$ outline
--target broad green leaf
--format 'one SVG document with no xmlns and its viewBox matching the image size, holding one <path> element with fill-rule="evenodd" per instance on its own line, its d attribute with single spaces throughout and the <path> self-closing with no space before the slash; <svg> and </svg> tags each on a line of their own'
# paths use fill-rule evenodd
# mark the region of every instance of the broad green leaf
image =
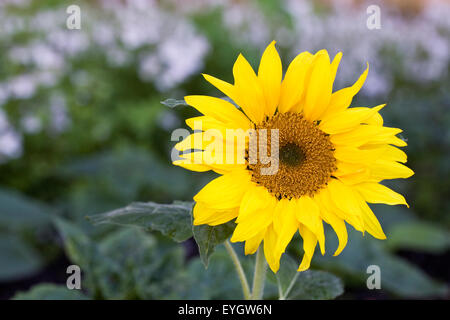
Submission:
<svg viewBox="0 0 450 320">
<path fill-rule="evenodd" d="M 232 262 L 225 249 L 220 245 L 210 257 L 209 267 L 205 270 L 203 262 L 198 258 L 191 260 L 187 268 L 188 275 L 190 280 L 189 285 L 186 289 L 187 299 L 243 299 L 241 285 Z M 253 259 L 250 257 L 241 257 L 241 262 L 248 279 L 251 276 L 253 267 Z"/>
<path fill-rule="evenodd" d="M 386 243 L 387 247 L 391 250 L 404 249 L 434 253 L 442 253 L 450 247 L 450 233 L 442 227 L 425 222 L 416 221 L 397 225 L 389 230 L 389 237 Z"/>
<path fill-rule="evenodd" d="M 308 271 L 300 272 L 292 289 L 286 299 L 299 300 L 325 300 L 334 299 L 339 296 L 344 292 L 343 284 L 340 279 L 328 272 L 311 270 L 306 270 Z"/>
<path fill-rule="evenodd" d="M 200 257 L 206 269 L 208 266 L 209 258 L 214 251 L 216 246 L 224 241 L 230 237 L 234 230 L 236 226 L 233 220 L 229 222 L 221 225 L 216 226 L 202 225 L 194 226 L 192 223 L 192 232 L 195 240 L 198 246 L 199 250 Z"/>
<path fill-rule="evenodd" d="M 7 281 L 13 281 L 37 272 L 43 267 L 44 263 L 41 256 L 18 236 L 13 234 L 0 234 L 0 282 Z"/>
<path fill-rule="evenodd" d="M 150 231 L 158 231 L 178 242 L 184 241 L 192 236 L 191 217 L 192 203 L 188 202 L 178 202 L 171 204 L 159 204 L 151 202 L 146 203 L 136 202 L 129 205 L 123 208 L 101 214 L 88 217 L 95 224 L 104 224 L 108 223 L 120 225 L 136 226 L 144 228 Z"/>
<path fill-rule="evenodd" d="M 66 287 L 62 285 L 49 284 L 45 283 L 41 283 L 33 287 L 29 290 L 24 292 L 20 292 L 15 295 L 12 299 L 17 300 L 88 300 L 89 298 L 83 294 L 80 290 L 70 290 Z"/>
<path fill-rule="evenodd" d="M 67 256 L 69 257 L 71 261 L 77 264 L 81 267 L 88 268 L 97 255 L 96 248 L 87 235 L 83 230 L 76 225 L 72 223 L 61 218 L 55 218 L 53 221 L 61 236 L 62 237 Z"/>
<path fill-rule="evenodd" d="M 160 103 L 168 107 L 173 108 L 177 107 L 188 106 L 188 104 L 183 100 L 185 99 L 181 100 L 170 98 L 166 99 Z"/>
<path fill-rule="evenodd" d="M 99 241 L 95 241 L 76 226 L 66 221 L 58 219 L 57 226 L 64 239 L 66 253 L 71 261 L 80 266 L 83 274 L 82 287 L 88 291 L 94 299 L 178 299 L 183 298 L 185 294 L 183 288 L 186 284 L 184 264 L 184 254 L 181 246 L 170 241 L 164 242 L 158 242 L 156 237 L 139 228 L 133 227 L 124 227 L 108 234 Z"/>
<path fill-rule="evenodd" d="M 0 226 L 6 229 L 12 230 L 16 230 L 28 228 L 32 228 L 35 229 L 41 226 L 49 224 L 49 217 L 52 210 L 46 205 L 22 195 L 20 193 L 2 188 L 0 188 Z"/>
<path fill-rule="evenodd" d="M 184 276 L 184 255 L 183 248 L 169 240 L 165 244 L 153 236 L 140 229 L 132 228 L 123 228 L 109 235 L 100 243 L 98 247 L 101 254 L 114 262 L 116 269 L 110 269 L 106 266 L 101 267 L 106 271 L 100 282 L 103 296 L 115 299 L 178 299 L 183 297 L 186 280 Z"/>
<path fill-rule="evenodd" d="M 303 300 L 322 300 L 333 299 L 344 293 L 342 280 L 331 274 L 323 271 L 308 270 L 303 272 L 297 272 L 298 265 L 289 255 L 284 255 L 281 260 L 280 268 L 276 275 L 280 298 L 284 299 Z"/>
<path fill-rule="evenodd" d="M 447 289 L 445 285 L 431 278 L 417 267 L 389 252 L 385 247 L 385 241 L 374 239 L 368 233 L 364 236 L 359 232 L 352 229 L 348 228 L 349 237 L 347 246 L 339 256 L 332 256 L 332 248 L 323 256 L 316 253 L 313 259 L 313 264 L 317 265 L 324 269 L 329 270 L 344 277 L 356 284 L 366 286 L 367 278 L 371 275 L 367 273 L 367 268 L 371 265 L 376 265 L 380 267 L 381 273 L 381 290 L 386 290 L 398 296 L 411 298 L 432 297 L 438 297 L 446 295 Z M 337 240 L 332 231 L 327 228 L 326 238 L 328 247 L 333 248 L 337 246 Z"/>
</svg>

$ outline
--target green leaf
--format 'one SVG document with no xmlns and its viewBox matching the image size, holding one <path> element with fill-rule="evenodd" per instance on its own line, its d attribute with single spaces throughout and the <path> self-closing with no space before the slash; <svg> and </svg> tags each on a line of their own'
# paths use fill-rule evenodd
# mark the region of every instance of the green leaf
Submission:
<svg viewBox="0 0 450 320">
<path fill-rule="evenodd" d="M 170 98 L 160 102 L 164 105 L 171 108 L 188 106 L 188 104 L 183 100 L 181 100 Z"/>
<path fill-rule="evenodd" d="M 313 263 L 327 270 L 331 270 L 335 273 L 345 277 L 354 284 L 366 286 L 367 278 L 371 275 L 367 273 L 368 266 L 373 265 L 379 266 L 381 271 L 381 290 L 386 290 L 398 296 L 412 298 L 443 296 L 448 292 L 445 285 L 431 278 L 417 267 L 406 261 L 390 253 L 385 247 L 385 242 L 373 238 L 369 235 L 363 236 L 361 233 L 349 228 L 348 233 L 349 237 L 347 246 L 338 257 L 328 253 L 324 256 L 314 255 Z M 337 246 L 337 239 L 331 230 L 327 227 L 326 239 L 330 242 L 329 248 L 333 248 Z"/>
<path fill-rule="evenodd" d="M 43 267 L 44 262 L 38 253 L 18 236 L 13 234 L 0 234 L 0 282 L 5 281 L 13 281 L 37 272 Z"/>
<path fill-rule="evenodd" d="M 65 251 L 71 261 L 80 266 L 83 273 L 82 286 L 94 299 L 179 299 L 184 297 L 183 289 L 186 284 L 184 264 L 184 254 L 181 246 L 170 241 L 164 242 L 158 242 L 156 237 L 139 228 L 128 227 L 120 228 L 116 231 L 110 233 L 100 241 L 95 241 L 75 225 L 59 218 L 56 222 L 58 228 L 64 239 Z"/>
<path fill-rule="evenodd" d="M 215 299 L 243 299 L 241 285 L 234 266 L 228 254 L 222 246 L 219 246 L 215 252 L 210 255 L 210 267 L 206 271 L 201 259 L 197 258 L 190 261 L 187 270 L 189 278 L 189 285 L 185 290 L 187 295 L 186 299 Z M 241 257 L 241 263 L 247 276 L 251 275 L 253 260 L 248 257 Z"/>
<path fill-rule="evenodd" d="M 334 299 L 339 296 L 344 292 L 342 280 L 333 275 L 324 271 L 306 270 L 308 271 L 301 272 L 297 278 L 293 287 L 290 293 L 287 297 L 287 299 L 298 300 L 325 300 Z"/>
<path fill-rule="evenodd" d="M 192 236 L 191 217 L 192 203 L 188 202 L 176 202 L 172 204 L 159 204 L 151 202 L 145 203 L 135 202 L 123 208 L 101 214 L 88 217 L 94 224 L 112 224 L 134 226 L 138 226 L 150 231 L 158 231 L 178 242 L 184 241 Z"/>
<path fill-rule="evenodd" d="M 184 293 L 184 289 L 186 282 L 184 276 L 184 253 L 182 247 L 170 241 L 163 243 L 153 236 L 140 229 L 132 228 L 122 228 L 106 237 L 98 246 L 101 255 L 108 258 L 101 261 L 107 262 L 109 260 L 114 263 L 114 269 L 107 265 L 95 266 L 95 268 L 103 270 L 99 283 L 103 296 L 109 299 L 180 299 Z"/>
<path fill-rule="evenodd" d="M 280 268 L 276 275 L 277 284 L 279 288 L 280 298 L 296 300 L 324 300 L 333 299 L 340 295 L 344 292 L 343 288 L 343 284 L 341 280 L 332 274 L 322 271 L 309 270 L 302 272 L 297 272 L 297 268 L 298 266 L 290 256 L 284 255 L 281 261 Z"/>
<path fill-rule="evenodd" d="M 218 226 L 200 225 L 196 226 L 192 225 L 192 232 L 195 240 L 198 246 L 199 250 L 200 257 L 206 269 L 208 267 L 209 259 L 211 255 L 214 251 L 216 246 L 220 244 L 230 237 L 234 230 L 236 226 L 233 220 L 229 222 Z"/>
<path fill-rule="evenodd" d="M 163 101 L 161 101 L 161 104 L 171 108 L 190 106 L 184 101 L 186 100 L 181 100 L 170 98 Z M 231 103 L 236 107 L 239 109 L 241 108 L 230 98 L 226 96 L 220 98 Z"/>
<path fill-rule="evenodd" d="M 391 250 L 407 249 L 438 254 L 443 252 L 450 247 L 450 233 L 445 229 L 433 224 L 417 221 L 397 225 L 389 230 L 389 237 L 386 243 L 387 248 Z"/>
<path fill-rule="evenodd" d="M 35 228 L 49 224 L 49 215 L 53 210 L 44 204 L 24 196 L 17 192 L 8 189 L 0 188 L 0 202 L 1 206 L 0 213 L 0 226 L 10 230 L 16 230 L 28 228 L 37 229 Z"/>
<path fill-rule="evenodd" d="M 90 299 L 81 292 L 82 291 L 76 290 L 69 290 L 66 286 L 51 284 L 43 283 L 32 287 L 29 291 L 17 293 L 12 299 L 17 300 L 87 300 Z"/>
</svg>

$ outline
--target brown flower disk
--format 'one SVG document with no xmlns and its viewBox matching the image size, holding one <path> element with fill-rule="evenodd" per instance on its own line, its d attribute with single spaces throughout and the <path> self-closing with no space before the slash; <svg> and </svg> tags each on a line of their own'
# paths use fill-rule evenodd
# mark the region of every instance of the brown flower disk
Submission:
<svg viewBox="0 0 450 320">
<path fill-rule="evenodd" d="M 261 129 L 267 129 L 267 155 L 270 156 L 271 142 L 271 129 L 279 129 L 279 156 L 275 158 L 279 165 L 277 171 L 272 170 L 271 174 L 261 174 L 261 168 L 276 168 L 273 163 L 265 164 L 261 163 L 260 151 L 256 144 L 250 144 L 246 159 L 248 164 L 247 169 L 252 171 L 252 181 L 264 186 L 268 191 L 279 199 L 284 198 L 299 198 L 304 195 L 311 196 L 327 184 L 336 168 L 336 160 L 333 155 L 334 147 L 330 141 L 329 137 L 314 124 L 306 120 L 301 114 L 295 113 L 278 114 L 256 126 L 257 137 L 261 137 Z M 258 155 L 258 160 L 254 165 L 248 162 L 248 153 Z"/>
</svg>

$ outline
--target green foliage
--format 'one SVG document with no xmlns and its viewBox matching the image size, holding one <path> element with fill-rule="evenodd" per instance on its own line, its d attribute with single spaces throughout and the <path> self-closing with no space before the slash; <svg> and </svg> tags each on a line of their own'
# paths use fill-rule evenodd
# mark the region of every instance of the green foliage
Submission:
<svg viewBox="0 0 450 320">
<path fill-rule="evenodd" d="M 395 219 L 399 220 L 389 222 L 389 216 L 392 212 L 386 210 L 385 214 L 380 214 L 382 222 L 385 219 L 384 225 L 387 231 L 388 239 L 383 241 L 372 238 L 368 233 L 364 236 L 359 232 L 352 229 L 348 228 L 349 237 L 347 246 L 338 257 L 332 256 L 333 248 L 337 248 L 337 239 L 330 227 L 326 231 L 327 247 L 330 248 L 325 256 L 315 255 L 313 260 L 313 264 L 325 270 L 329 270 L 347 279 L 349 284 L 365 286 L 366 281 L 369 275 L 366 271 L 368 266 L 373 265 L 379 266 L 381 271 L 381 288 L 390 292 L 397 296 L 412 298 L 435 297 L 443 297 L 447 294 L 448 290 L 445 284 L 433 279 L 420 269 L 407 261 L 400 258 L 391 252 L 392 249 L 403 248 L 404 244 L 410 245 L 406 241 L 402 240 L 400 236 L 395 236 L 397 228 L 403 225 L 401 217 L 401 210 Z M 390 245 L 390 229 L 394 234 L 394 243 Z M 421 242 L 419 246 L 420 239 L 415 242 L 418 247 L 426 245 L 426 242 Z M 412 217 L 405 216 L 403 222 L 408 221 Z M 410 233 L 410 238 L 418 235 L 414 233 Z"/>
<path fill-rule="evenodd" d="M 309 270 L 302 272 L 297 271 L 298 266 L 289 255 L 284 255 L 281 260 L 280 268 L 275 276 L 278 288 L 279 295 L 281 299 L 298 300 L 323 300 L 334 299 L 339 296 L 344 292 L 343 284 L 341 280 L 332 274 L 322 271 Z"/>
<path fill-rule="evenodd" d="M 43 283 L 33 287 L 31 290 L 24 292 L 19 292 L 12 298 L 15 300 L 87 300 L 88 298 L 82 293 L 78 290 L 69 290 L 66 286 L 51 284 Z"/>
<path fill-rule="evenodd" d="M 0 281 L 11 281 L 18 280 L 36 273 L 46 264 L 46 257 L 41 254 L 37 248 L 39 232 L 43 232 L 48 229 L 50 222 L 50 218 L 53 210 L 44 204 L 13 191 L 2 188 L 0 194 Z"/>
<path fill-rule="evenodd" d="M 160 103 L 170 108 L 174 108 L 182 106 L 188 106 L 186 102 L 184 100 L 180 100 L 171 98 L 168 98 Z"/>
<path fill-rule="evenodd" d="M 414 221 L 412 222 L 408 222 L 393 226 L 390 230 L 389 239 L 386 244 L 390 250 L 404 249 L 411 250 L 418 250 L 422 252 L 427 252 L 436 254 L 443 253 L 450 248 L 450 233 L 440 226 L 422 221 Z"/>
<path fill-rule="evenodd" d="M 174 240 L 178 242 L 184 241 L 193 236 L 198 246 L 201 259 L 206 268 L 207 268 L 209 259 L 214 250 L 215 246 L 223 242 L 230 237 L 235 227 L 234 221 L 229 223 L 217 226 L 210 226 L 206 225 L 194 226 L 191 219 L 193 204 L 190 202 L 183 202 L 177 201 L 172 204 L 142 203 L 133 203 L 123 208 L 90 217 L 89 218 L 95 224 L 115 224 L 141 227 L 149 231 L 158 231 Z"/>
<path fill-rule="evenodd" d="M 243 299 L 242 289 L 232 262 L 224 248 L 220 245 L 209 257 L 209 267 L 205 270 L 204 262 L 200 259 L 195 259 L 190 262 L 187 270 L 191 284 L 188 288 L 188 296 L 192 299 Z M 247 274 L 247 276 L 251 276 L 251 270 L 253 265 L 253 261 L 246 259 L 241 259 L 243 267 Z"/>
<path fill-rule="evenodd" d="M 11 234 L 0 234 L 0 281 L 11 281 L 18 280 L 37 272 L 43 267 L 44 263 L 43 259 L 37 251 L 18 236 Z"/>
<path fill-rule="evenodd" d="M 68 222 L 58 219 L 56 224 L 64 239 L 66 253 L 73 262 L 79 265 L 84 275 L 83 284 L 90 297 L 105 299 L 164 299 L 179 298 L 186 280 L 183 271 L 183 253 L 180 247 L 165 243 L 138 228 L 130 228 L 120 229 L 109 234 L 98 244 L 80 229 Z"/>
<path fill-rule="evenodd" d="M 205 225 L 193 226 L 192 229 L 194 238 L 198 246 L 201 259 L 206 269 L 207 268 L 211 254 L 214 252 L 215 248 L 218 244 L 222 243 L 231 236 L 235 228 L 234 220 L 225 224 L 214 226 Z"/>
<path fill-rule="evenodd" d="M 191 218 L 192 203 L 184 202 L 178 202 L 171 204 L 159 204 L 151 202 L 147 203 L 133 203 L 123 208 L 89 217 L 95 224 L 110 223 L 115 224 L 141 227 L 151 231 L 159 231 L 163 234 L 178 242 L 184 241 L 192 236 Z"/>
<path fill-rule="evenodd" d="M 24 196 L 17 192 L 9 190 L 0 187 L 0 201 L 1 205 L 0 212 L 0 228 L 2 228 L 16 231 L 28 228 L 38 228 L 49 224 L 49 218 L 53 210 L 44 204 Z"/>
</svg>

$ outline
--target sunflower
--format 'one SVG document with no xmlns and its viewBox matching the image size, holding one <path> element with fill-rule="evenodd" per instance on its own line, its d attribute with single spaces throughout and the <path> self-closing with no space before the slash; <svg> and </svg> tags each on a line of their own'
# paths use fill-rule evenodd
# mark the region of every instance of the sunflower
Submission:
<svg viewBox="0 0 450 320">
<path fill-rule="evenodd" d="M 239 55 L 233 67 L 234 85 L 205 74 L 204 78 L 230 99 L 223 99 L 206 96 L 186 96 L 184 101 L 204 115 L 186 120 L 187 125 L 196 131 L 174 147 L 183 153 L 173 164 L 198 172 L 212 170 L 221 175 L 210 182 L 194 196 L 195 204 L 193 211 L 194 225 L 219 225 L 235 219 L 236 227 L 231 238 L 231 242 L 245 242 L 245 254 L 254 254 L 263 242 L 264 255 L 272 271 L 278 272 L 281 256 L 297 231 L 303 239 L 304 254 L 298 270 L 302 271 L 309 268 L 317 243 L 323 255 L 325 251 L 324 221 L 336 231 L 339 243 L 335 256 L 343 250 L 348 241 L 346 222 L 362 233 L 367 232 L 377 239 L 387 238 L 368 203 L 403 204 L 408 206 L 403 196 L 380 183 L 384 179 L 409 178 L 414 172 L 402 164 L 407 160 L 406 154 L 396 147 L 406 146 L 406 142 L 396 136 L 403 130 L 383 126 L 383 119 L 379 112 L 385 106 L 367 107 L 350 107 L 353 98 L 361 88 L 368 74 L 368 67 L 353 85 L 333 92 L 333 85 L 342 53 L 338 53 L 331 62 L 326 49 L 316 53 L 302 52 L 290 63 L 283 78 L 282 63 L 273 41 L 263 52 L 257 75 L 243 56 Z M 269 165 L 260 161 L 248 161 L 254 145 L 245 142 L 243 154 L 236 152 L 234 163 L 219 161 L 204 161 L 208 145 L 205 135 L 211 129 L 223 134 L 227 129 L 253 130 L 257 133 L 268 132 L 275 128 L 278 132 L 277 151 L 277 170 L 268 175 L 261 172 Z M 219 159 L 229 155 L 221 149 L 211 152 Z M 201 132 L 194 128 L 199 121 L 202 125 Z M 236 144 L 224 138 L 223 145 Z M 268 137 L 267 148 L 272 143 Z"/>
</svg>

